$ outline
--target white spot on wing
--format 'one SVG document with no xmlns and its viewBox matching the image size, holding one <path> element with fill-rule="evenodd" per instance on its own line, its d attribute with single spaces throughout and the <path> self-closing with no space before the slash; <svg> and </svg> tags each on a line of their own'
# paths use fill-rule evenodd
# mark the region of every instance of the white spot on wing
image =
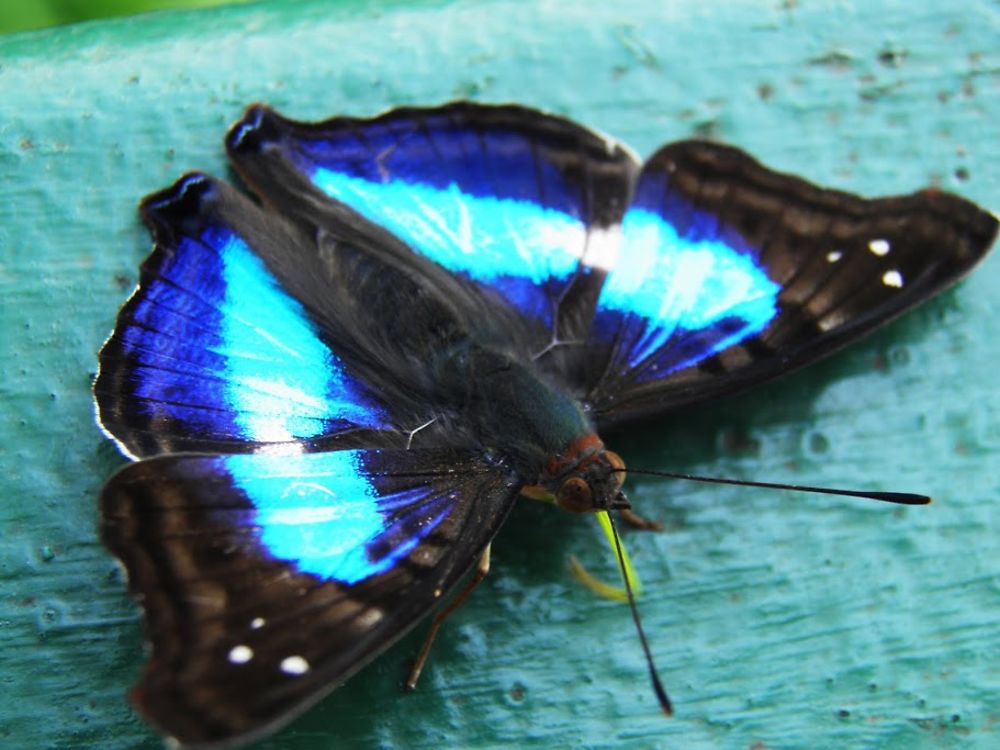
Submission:
<svg viewBox="0 0 1000 750">
<path fill-rule="evenodd" d="M 895 288 L 902 288 L 905 283 L 901 274 L 898 270 L 891 270 L 884 273 L 882 277 L 882 281 L 885 286 Z"/>
<path fill-rule="evenodd" d="M 843 257 L 843 253 L 839 250 L 835 250 L 828 253 L 826 258 L 829 263 L 835 263 Z"/>
<path fill-rule="evenodd" d="M 306 673 L 310 670 L 310 666 L 307 660 L 298 655 L 293 655 L 285 658 L 281 661 L 280 668 L 282 672 L 291 675 L 301 675 Z"/>
<path fill-rule="evenodd" d="M 605 229 L 592 229 L 587 235 L 587 244 L 584 256 L 584 262 L 589 266 L 598 268 L 605 271 L 610 271 L 615 267 L 619 258 L 622 240 L 622 233 L 619 224 Z"/>
<path fill-rule="evenodd" d="M 891 248 L 889 241 L 881 238 L 873 239 L 867 244 L 870 252 L 879 257 L 883 257 L 889 253 Z"/>
<path fill-rule="evenodd" d="M 265 625 L 266 621 L 263 617 L 255 617 L 250 624 L 251 629 L 259 629 Z"/>
<path fill-rule="evenodd" d="M 250 661 L 254 655 L 253 651 L 250 647 L 243 644 L 232 647 L 228 655 L 228 658 L 231 663 L 238 664 L 244 664 Z"/>
<path fill-rule="evenodd" d="M 372 628 L 378 624 L 383 619 L 384 615 L 380 609 L 372 607 L 368 609 L 359 616 L 356 621 L 361 628 L 367 629 Z"/>
<path fill-rule="evenodd" d="M 844 313 L 835 311 L 821 318 L 817 321 L 817 325 L 822 332 L 828 332 L 838 327 L 846 322 L 847 317 Z"/>
</svg>

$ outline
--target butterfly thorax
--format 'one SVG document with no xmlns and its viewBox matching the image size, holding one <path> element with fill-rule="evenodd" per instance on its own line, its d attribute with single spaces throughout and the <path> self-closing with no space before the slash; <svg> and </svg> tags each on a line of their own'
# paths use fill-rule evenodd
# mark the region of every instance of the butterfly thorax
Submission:
<svg viewBox="0 0 1000 750">
<path fill-rule="evenodd" d="M 530 497 L 556 502 L 561 507 L 572 512 L 587 512 L 628 506 L 620 488 L 624 477 L 624 464 L 618 455 L 606 449 L 580 402 L 548 382 L 546 375 L 530 364 L 491 348 L 470 344 L 452 351 L 441 367 L 443 392 L 461 395 L 451 403 L 460 410 L 462 423 L 475 426 L 475 439 L 485 447 L 506 457 L 528 482 L 522 493 Z"/>
</svg>

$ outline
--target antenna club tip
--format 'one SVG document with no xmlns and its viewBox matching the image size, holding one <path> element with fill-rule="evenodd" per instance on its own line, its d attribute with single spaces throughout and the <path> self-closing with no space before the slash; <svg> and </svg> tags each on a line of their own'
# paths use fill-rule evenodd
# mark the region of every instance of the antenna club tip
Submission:
<svg viewBox="0 0 1000 750">
<path fill-rule="evenodd" d="M 672 704 L 656 673 L 653 668 L 652 664 L 650 664 L 650 675 L 652 680 L 654 691 L 663 714 L 668 717 L 673 716 L 673 709 Z"/>
</svg>

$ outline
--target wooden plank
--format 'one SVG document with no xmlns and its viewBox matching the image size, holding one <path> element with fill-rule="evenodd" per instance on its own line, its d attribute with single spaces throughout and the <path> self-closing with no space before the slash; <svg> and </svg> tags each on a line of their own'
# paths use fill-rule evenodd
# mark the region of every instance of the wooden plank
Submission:
<svg viewBox="0 0 1000 750">
<path fill-rule="evenodd" d="M 0 636 L 3 640 L 0 734 L 6 747 L 158 747 L 158 741 L 128 709 L 122 695 L 142 664 L 139 622 L 115 567 L 96 539 L 94 496 L 120 459 L 94 426 L 89 385 L 100 346 L 150 244 L 134 210 L 137 198 L 193 168 L 226 175 L 221 134 L 247 103 L 261 99 L 296 117 L 373 113 L 394 105 L 464 98 L 520 102 L 559 112 L 613 134 L 646 155 L 663 141 L 700 133 L 743 146 L 772 165 L 868 195 L 938 184 L 993 207 L 1000 206 L 1000 20 L 995 3 L 868 2 L 636 2 L 599 5 L 553 0 L 537 5 L 498 0 L 479 3 L 275 3 L 192 13 L 167 13 L 0 38 L 0 274 L 4 451 L 0 451 Z M 402 696 L 398 684 L 417 643 L 409 638 L 264 748 L 381 747 L 885 748 L 996 747 L 1000 686 L 1000 518 L 996 511 L 1000 457 L 1000 399 L 992 377 L 1000 357 L 1000 260 L 993 258 L 961 287 L 831 361 L 746 396 L 710 406 L 613 441 L 631 463 L 748 478 L 928 491 L 939 501 L 928 509 L 897 510 L 841 500 L 634 480 L 631 494 L 642 511 L 669 524 L 663 535 L 632 535 L 628 545 L 647 586 L 641 612 L 679 715 L 669 722 L 658 715 L 626 609 L 582 590 L 565 571 L 570 552 L 609 578 L 614 567 L 594 524 L 531 505 L 518 511 L 495 545 L 494 572 L 443 633 L 419 691 Z"/>
</svg>

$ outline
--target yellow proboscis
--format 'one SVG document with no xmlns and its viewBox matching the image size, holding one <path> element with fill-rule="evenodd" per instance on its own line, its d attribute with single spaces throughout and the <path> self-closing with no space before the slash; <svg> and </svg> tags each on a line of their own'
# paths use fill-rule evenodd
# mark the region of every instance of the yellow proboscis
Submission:
<svg viewBox="0 0 1000 750">
<path fill-rule="evenodd" d="M 614 586 L 599 579 L 588 571 L 574 555 L 570 555 L 569 563 L 571 572 L 583 586 L 600 596 L 614 601 L 627 602 L 628 596 L 624 586 Z M 636 597 L 640 596 L 642 587 L 623 542 L 618 538 L 621 545 L 624 573 Z M 615 537 L 607 511 L 598 511 L 595 515 L 610 546 L 614 560 L 618 564 L 618 556 L 615 541 Z M 554 504 L 555 500 L 551 494 L 534 487 L 526 487 L 521 490 L 522 497 Z"/>
<path fill-rule="evenodd" d="M 614 586 L 599 579 L 589 572 L 575 556 L 570 555 L 570 570 L 580 583 L 593 592 L 600 596 L 614 601 L 627 602 L 628 598 L 624 586 Z M 641 594 L 641 584 L 631 562 L 623 543 L 621 547 L 624 572 L 636 598 Z M 595 515 L 609 543 L 616 562 L 619 561 L 610 520 L 606 511 L 600 511 Z"/>
</svg>

